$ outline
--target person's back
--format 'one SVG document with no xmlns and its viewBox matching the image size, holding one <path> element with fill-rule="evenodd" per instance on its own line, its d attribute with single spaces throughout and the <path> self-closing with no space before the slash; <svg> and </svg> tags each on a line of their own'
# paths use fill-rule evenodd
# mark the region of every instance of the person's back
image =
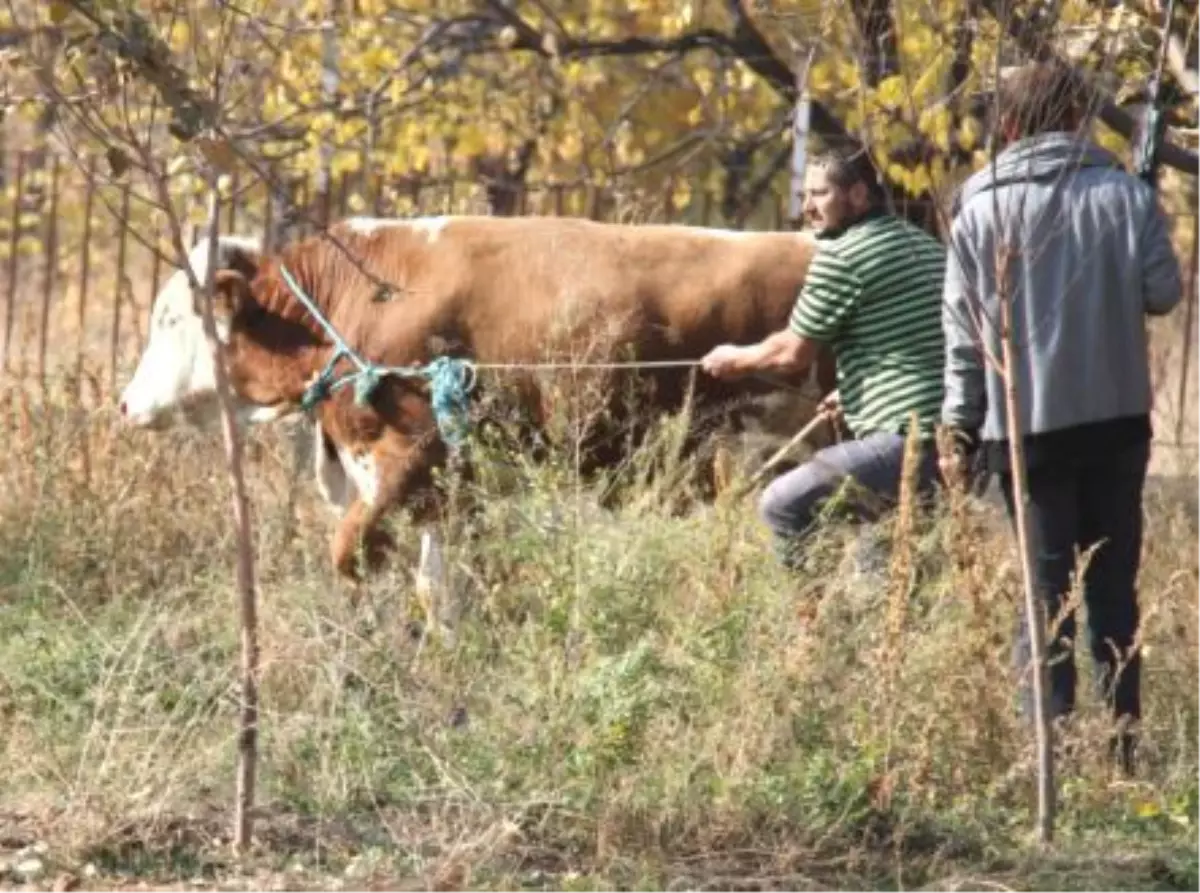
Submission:
<svg viewBox="0 0 1200 893">
<path fill-rule="evenodd" d="M 1025 452 L 1029 548 L 1038 587 L 1050 618 L 1062 618 L 1048 650 L 1051 716 L 1068 716 L 1075 704 L 1074 611 L 1061 612 L 1080 554 L 1094 548 L 1082 583 L 1097 681 L 1103 697 L 1123 724 L 1140 718 L 1140 653 L 1133 645 L 1139 621 L 1136 585 L 1142 541 L 1142 494 L 1150 454 L 1151 406 L 1145 316 L 1168 313 L 1181 300 L 1181 277 L 1166 220 L 1151 189 L 1122 170 L 1115 157 L 1078 135 L 1086 101 L 1069 73 L 1049 63 L 1030 66 L 1001 88 L 998 118 L 1007 148 L 964 184 L 950 238 L 943 311 L 947 348 L 942 419 L 967 449 L 983 444 L 987 470 L 997 472 L 1011 519 L 1016 509 L 1002 376 L 996 366 L 1001 356 L 1001 300 L 1011 301 L 1020 431 Z M 1114 738 L 1122 767 L 1132 768 L 1133 737 L 1126 730 Z M 1030 658 L 1024 617 L 1015 657 L 1023 673 Z M 1034 715 L 1028 684 L 1022 683 L 1026 716 Z"/>
<path fill-rule="evenodd" d="M 1089 437 L 1099 422 L 1114 435 L 1146 436 L 1151 400 L 1144 315 L 1167 313 L 1180 299 L 1178 263 L 1152 189 L 1123 170 L 1114 155 L 1077 136 L 1060 131 L 1029 137 L 1006 149 L 994 170 L 985 167 L 965 184 L 960 194 L 961 209 L 952 230 L 949 250 L 966 282 L 955 283 L 958 302 L 946 308 L 961 318 L 975 303 L 991 320 L 999 321 L 1000 258 L 1008 258 L 1006 293 L 1012 300 L 1014 330 L 1020 334 L 1018 388 L 1025 434 Z M 980 425 L 982 439 L 999 443 L 1007 438 L 1001 375 L 994 367 L 987 370 L 987 418 L 961 420 Z M 984 326 L 989 354 L 1000 357 L 999 325 Z M 951 353 L 976 335 L 958 325 L 950 330 Z"/>
</svg>

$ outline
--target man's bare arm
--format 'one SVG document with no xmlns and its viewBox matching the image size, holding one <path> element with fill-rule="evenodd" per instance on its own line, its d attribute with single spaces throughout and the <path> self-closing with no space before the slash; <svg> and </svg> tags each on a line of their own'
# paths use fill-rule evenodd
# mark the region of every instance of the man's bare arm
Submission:
<svg viewBox="0 0 1200 893">
<path fill-rule="evenodd" d="M 735 378 L 758 372 L 802 373 L 811 367 L 822 347 L 820 343 L 800 336 L 785 328 L 769 336 L 757 344 L 745 346 L 727 345 L 718 346 L 702 359 L 702 367 L 717 378 Z"/>
</svg>

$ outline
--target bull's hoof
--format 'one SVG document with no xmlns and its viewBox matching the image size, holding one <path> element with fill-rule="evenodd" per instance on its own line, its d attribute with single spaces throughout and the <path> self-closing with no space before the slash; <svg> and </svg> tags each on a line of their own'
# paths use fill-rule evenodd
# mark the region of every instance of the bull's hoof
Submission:
<svg viewBox="0 0 1200 893">
<path fill-rule="evenodd" d="M 389 554 L 395 550 L 397 545 L 395 539 L 389 534 L 382 530 L 374 529 L 367 534 L 363 541 L 362 549 L 367 565 L 368 570 L 373 572 L 381 567 L 385 562 Z"/>
<path fill-rule="evenodd" d="M 352 552 L 345 557 L 335 553 L 333 560 L 333 566 L 336 574 L 348 583 L 356 585 L 362 583 L 362 576 L 358 568 L 358 563 Z"/>
<path fill-rule="evenodd" d="M 354 541 L 340 535 L 335 536 L 332 546 L 332 558 L 334 567 L 338 574 L 352 582 L 361 582 L 365 575 L 378 571 L 396 546 L 394 538 L 383 530 L 370 530 L 365 536 Z"/>
</svg>

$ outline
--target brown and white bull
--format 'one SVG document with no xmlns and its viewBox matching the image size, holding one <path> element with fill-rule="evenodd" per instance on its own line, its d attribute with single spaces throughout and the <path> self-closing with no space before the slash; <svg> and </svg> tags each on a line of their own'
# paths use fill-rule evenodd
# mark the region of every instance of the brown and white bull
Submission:
<svg viewBox="0 0 1200 893">
<path fill-rule="evenodd" d="M 316 234 L 265 257 L 253 240 L 227 235 L 220 240 L 215 279 L 215 313 L 239 420 L 253 425 L 297 413 L 302 396 L 335 351 L 330 338 L 284 280 L 281 264 L 348 344 L 363 358 L 395 367 L 425 363 L 446 346 L 479 364 L 534 364 L 583 358 L 588 363 L 698 359 L 717 344 L 755 342 L 785 324 L 817 244 L 805 233 L 752 233 L 669 225 L 621 225 L 558 217 L 445 217 L 405 220 L 350 218 L 331 227 L 332 240 Z M 390 543 L 378 524 L 393 507 L 407 508 L 419 524 L 436 519 L 439 501 L 432 474 L 447 458 L 447 445 L 438 432 L 427 385 L 418 378 L 384 378 L 367 406 L 356 406 L 351 387 L 336 391 L 315 408 L 318 486 L 342 517 L 331 546 L 333 564 L 344 576 L 359 579 L 358 548 L 361 544 L 372 569 Z M 147 348 L 121 397 L 120 411 L 130 423 L 152 429 L 167 423 L 177 410 L 198 419 L 213 418 L 216 379 L 196 302 L 183 272 L 176 271 L 155 300 Z M 691 384 L 694 409 L 774 387 L 761 381 L 719 382 L 685 367 L 608 370 L 603 379 L 612 426 L 629 420 L 622 383 L 630 378 L 653 382 L 652 396 L 635 411 L 648 418 L 680 408 Z M 550 410 L 544 373 L 523 369 L 479 370 L 478 392 L 501 384 L 537 426 Z M 600 468 L 623 457 L 623 442 L 610 429 L 590 443 L 593 462 Z M 199 279 L 205 270 L 206 242 L 199 243 L 189 259 Z M 387 300 L 380 300 L 380 282 L 388 283 Z M 437 543 L 425 536 L 423 554 Z"/>
</svg>

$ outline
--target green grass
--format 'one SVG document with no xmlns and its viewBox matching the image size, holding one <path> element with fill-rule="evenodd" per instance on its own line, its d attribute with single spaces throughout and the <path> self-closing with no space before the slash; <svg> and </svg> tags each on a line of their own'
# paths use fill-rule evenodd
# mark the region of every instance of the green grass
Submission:
<svg viewBox="0 0 1200 893">
<path fill-rule="evenodd" d="M 487 508 L 452 554 L 468 604 L 453 644 L 413 635 L 415 538 L 354 605 L 326 565 L 331 524 L 306 468 L 293 486 L 286 443 L 276 432 L 258 432 L 249 446 L 264 671 L 256 850 L 240 864 L 231 855 L 239 655 L 232 530 L 220 439 L 181 432 L 155 437 L 122 433 L 103 418 L 70 426 L 64 413 L 9 424 L 9 461 L 0 474 L 0 712 L 5 770 L 0 780 L 0 871 L 40 841 L 44 876 L 71 871 L 89 886 L 210 884 L 304 888 L 864 888 L 1195 889 L 1197 885 L 1197 540 L 1195 481 L 1149 497 L 1143 591 L 1146 700 L 1142 774 L 1134 781 L 1114 780 L 1103 761 L 1104 716 L 1085 689 L 1070 756 L 1060 761 L 1058 836 L 1049 853 L 1030 844 L 1035 799 L 1032 736 L 1017 722 L 1008 660 L 1012 622 L 1020 602 L 1012 545 L 1003 524 L 972 511 L 967 528 L 938 511 L 918 517 L 895 566 L 915 584 L 865 589 L 842 570 L 847 531 L 831 523 L 804 578 L 789 577 L 773 562 L 751 499 L 667 517 L 654 491 L 615 514 L 601 512 L 571 476 L 569 456 L 546 467 L 490 464 L 478 483 Z"/>
</svg>

